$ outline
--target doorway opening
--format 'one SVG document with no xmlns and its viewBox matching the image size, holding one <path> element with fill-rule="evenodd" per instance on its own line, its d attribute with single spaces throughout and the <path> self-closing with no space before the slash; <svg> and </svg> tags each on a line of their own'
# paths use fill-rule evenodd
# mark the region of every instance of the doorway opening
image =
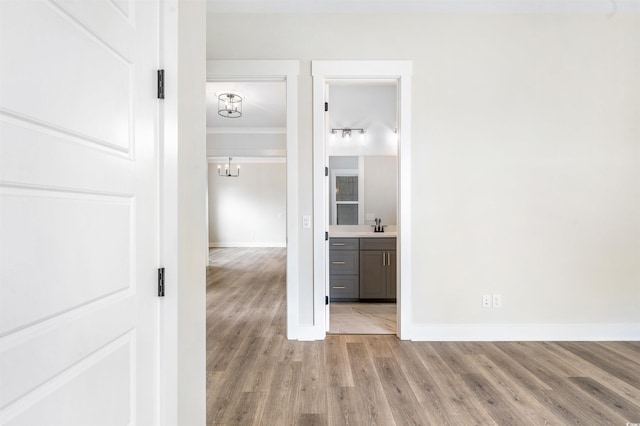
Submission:
<svg viewBox="0 0 640 426">
<path fill-rule="evenodd" d="M 286 247 L 286 95 L 286 84 L 284 80 L 266 81 L 233 79 L 207 82 L 207 134 L 209 246 L 218 248 L 233 247 Z M 240 107 L 234 105 L 237 116 L 228 114 L 228 95 L 242 100 Z M 225 101 L 220 101 L 220 97 L 225 97 Z"/>
<path fill-rule="evenodd" d="M 247 216 L 252 208 L 248 207 L 231 213 L 231 220 L 241 219 L 235 227 L 241 233 L 227 238 L 234 238 L 240 235 L 245 239 L 244 247 L 286 247 L 286 275 L 287 321 L 286 334 L 288 339 L 299 339 L 297 310 L 298 290 L 297 286 L 299 234 L 297 226 L 298 206 L 297 127 L 298 119 L 297 80 L 300 66 L 297 61 L 209 60 L 207 64 L 207 83 L 225 82 L 228 86 L 231 82 L 236 86 L 213 89 L 214 95 L 219 92 L 233 93 L 245 90 L 239 95 L 242 100 L 242 116 L 238 118 L 224 117 L 224 111 L 220 116 L 224 123 L 223 130 L 207 129 L 207 155 L 213 163 L 226 156 L 232 175 L 237 173 L 236 165 L 238 161 L 246 162 L 239 177 L 214 177 L 230 181 L 242 179 L 251 167 L 254 172 L 262 168 L 262 177 L 268 175 L 274 178 L 272 185 L 267 178 L 260 182 L 262 202 L 258 216 L 251 218 Z M 284 171 L 286 185 L 285 192 L 271 198 L 268 193 L 276 189 L 278 178 Z M 212 114 L 218 114 L 218 97 L 212 99 Z M 268 204 L 273 200 L 284 196 L 285 212 L 281 210 L 282 203 Z M 263 219 L 267 221 L 259 226 L 250 222 Z M 268 205 L 275 207 L 267 212 L 262 208 Z M 224 164 L 220 164 L 222 175 L 226 175 Z M 274 103 L 274 99 L 281 99 L 279 107 Z M 216 144 L 209 141 L 216 138 L 220 143 Z M 261 88 L 253 93 L 250 87 Z M 256 193 L 256 187 L 246 189 Z M 247 119 L 244 125 L 237 120 Z M 232 161 L 228 157 L 236 158 L 236 162 Z M 227 245 L 233 242 L 226 240 Z M 217 164 L 212 169 L 217 170 Z"/>
<path fill-rule="evenodd" d="M 397 79 L 340 79 L 326 81 L 325 94 L 325 142 L 329 175 L 328 185 L 329 249 L 329 334 L 397 334 L 397 314 L 396 299 L 397 275 L 396 271 L 398 198 L 398 169 L 397 165 L 398 103 Z"/>
<path fill-rule="evenodd" d="M 332 309 L 336 302 L 396 303 L 396 330 L 388 330 L 403 339 L 410 338 L 411 250 L 410 168 L 410 115 L 411 61 L 312 61 L 314 109 L 314 268 L 314 323 L 321 334 L 332 333 L 332 312 L 337 315 L 339 307 Z M 374 88 L 390 92 L 390 100 L 374 100 Z M 354 103 L 357 98 L 370 110 L 362 115 Z M 343 176 L 341 184 L 330 177 L 332 168 L 339 170 L 334 176 Z M 367 179 L 379 181 L 367 190 Z M 391 203 L 378 200 L 388 195 Z M 387 310 L 385 321 L 390 323 Z"/>
</svg>

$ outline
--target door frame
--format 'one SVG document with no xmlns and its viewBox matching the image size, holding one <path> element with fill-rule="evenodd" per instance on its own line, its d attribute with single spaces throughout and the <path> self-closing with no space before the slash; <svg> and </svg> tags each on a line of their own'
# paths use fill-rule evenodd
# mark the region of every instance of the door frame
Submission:
<svg viewBox="0 0 640 426">
<path fill-rule="evenodd" d="M 328 230 L 327 187 L 325 173 L 327 165 L 324 103 L 326 98 L 325 89 L 327 82 L 337 80 L 380 79 L 396 80 L 398 85 L 398 179 L 399 183 L 398 198 L 398 232 L 397 255 L 398 262 L 397 275 L 398 337 L 404 340 L 412 337 L 411 304 L 412 283 L 411 278 L 411 141 L 411 91 L 412 61 L 312 61 L 313 93 L 313 156 L 314 160 L 313 183 L 314 218 L 314 334 L 317 339 L 324 339 L 328 331 L 328 305 L 325 298 L 329 296 L 328 289 L 328 245 L 324 235 Z"/>
<path fill-rule="evenodd" d="M 287 230 L 286 243 L 287 258 L 286 265 L 287 327 L 287 340 L 297 340 L 301 338 L 299 323 L 299 292 L 298 286 L 299 242 L 298 209 L 298 184 L 299 180 L 298 163 L 298 91 L 299 61 L 295 60 L 207 60 L 206 82 L 214 81 L 241 79 L 256 81 L 284 81 L 286 85 L 286 195 Z"/>
</svg>

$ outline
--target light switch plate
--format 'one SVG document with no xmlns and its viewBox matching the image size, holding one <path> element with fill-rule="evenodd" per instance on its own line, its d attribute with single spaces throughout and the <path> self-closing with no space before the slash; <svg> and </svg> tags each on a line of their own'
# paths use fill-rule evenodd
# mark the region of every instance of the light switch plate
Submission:
<svg viewBox="0 0 640 426">
<path fill-rule="evenodd" d="M 501 295 L 499 294 L 494 294 L 493 297 L 493 307 L 496 308 L 501 308 L 502 304 Z"/>
<path fill-rule="evenodd" d="M 374 218 L 376 218 L 374 213 L 367 213 L 366 216 L 366 220 L 368 221 L 372 221 L 376 219 Z"/>
</svg>

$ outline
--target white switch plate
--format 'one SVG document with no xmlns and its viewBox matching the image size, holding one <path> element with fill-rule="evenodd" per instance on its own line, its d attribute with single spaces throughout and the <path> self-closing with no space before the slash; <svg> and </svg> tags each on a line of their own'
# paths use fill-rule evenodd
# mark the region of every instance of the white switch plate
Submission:
<svg viewBox="0 0 640 426">
<path fill-rule="evenodd" d="M 374 218 L 376 218 L 374 213 L 367 213 L 366 216 L 366 220 L 368 221 L 372 221 L 376 219 Z"/>
<path fill-rule="evenodd" d="M 311 228 L 311 216 L 307 215 L 304 215 L 302 219 L 302 224 L 303 228 Z"/>
<path fill-rule="evenodd" d="M 496 308 L 501 308 L 501 295 L 497 294 L 496 294 L 494 295 L 493 296 L 493 307 Z"/>
</svg>

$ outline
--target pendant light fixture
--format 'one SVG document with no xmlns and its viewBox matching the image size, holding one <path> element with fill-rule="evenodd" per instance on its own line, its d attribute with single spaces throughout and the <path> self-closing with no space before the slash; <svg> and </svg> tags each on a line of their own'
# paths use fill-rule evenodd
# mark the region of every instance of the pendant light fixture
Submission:
<svg viewBox="0 0 640 426">
<path fill-rule="evenodd" d="M 222 165 L 218 165 L 218 172 L 219 176 L 228 177 L 238 177 L 240 172 L 240 165 L 236 166 L 236 172 L 234 175 L 231 171 L 231 162 L 232 158 L 228 156 L 228 162 L 225 166 L 225 169 L 223 173 L 221 166 Z"/>
<path fill-rule="evenodd" d="M 226 91 L 218 94 L 218 114 L 223 117 L 228 118 L 238 118 L 242 116 L 242 103 L 243 97 L 239 94 Z"/>
</svg>

